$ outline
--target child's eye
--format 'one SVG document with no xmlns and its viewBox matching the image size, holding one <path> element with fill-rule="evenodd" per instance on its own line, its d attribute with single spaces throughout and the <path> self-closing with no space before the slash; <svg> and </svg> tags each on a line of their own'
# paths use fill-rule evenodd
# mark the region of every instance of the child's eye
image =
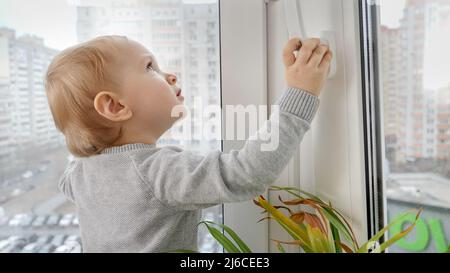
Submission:
<svg viewBox="0 0 450 273">
<path fill-rule="evenodd" d="M 151 62 L 149 64 L 148 62 L 146 69 L 149 70 L 154 70 L 154 69 Z"/>
</svg>

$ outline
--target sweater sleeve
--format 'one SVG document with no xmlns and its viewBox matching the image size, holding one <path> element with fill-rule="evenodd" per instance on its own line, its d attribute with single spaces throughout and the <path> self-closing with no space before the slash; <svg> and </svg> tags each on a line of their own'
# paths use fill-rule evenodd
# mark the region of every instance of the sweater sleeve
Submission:
<svg viewBox="0 0 450 273">
<path fill-rule="evenodd" d="M 204 155 L 174 147 L 164 147 L 151 158 L 145 159 L 140 162 L 135 162 L 137 169 L 141 176 L 150 187 L 154 195 L 164 204 L 184 210 L 193 210 L 213 206 L 221 203 L 245 201 L 263 193 L 278 177 L 290 160 L 308 129 L 319 105 L 319 99 L 307 92 L 296 88 L 288 88 L 276 103 L 279 107 L 255 134 L 246 141 L 242 149 L 238 150 L 232 150 L 227 153 L 216 150 Z"/>
</svg>

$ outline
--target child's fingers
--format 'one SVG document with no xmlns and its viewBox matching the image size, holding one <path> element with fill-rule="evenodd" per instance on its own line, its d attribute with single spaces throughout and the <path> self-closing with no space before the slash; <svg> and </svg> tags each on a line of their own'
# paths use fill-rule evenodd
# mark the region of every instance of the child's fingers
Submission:
<svg viewBox="0 0 450 273">
<path fill-rule="evenodd" d="M 328 51 L 324 56 L 322 59 L 322 60 L 318 67 L 320 68 L 318 69 L 323 69 L 327 67 L 327 65 L 329 69 L 330 67 L 330 65 L 333 55 L 332 51 L 328 50 Z"/>
<path fill-rule="evenodd" d="M 283 61 L 285 66 L 288 67 L 295 63 L 296 57 L 295 59 L 294 51 L 298 50 L 301 46 L 301 42 L 299 38 L 293 38 L 289 40 L 285 46 L 283 52 Z"/>
<path fill-rule="evenodd" d="M 301 49 L 298 54 L 297 59 L 295 63 L 298 64 L 307 64 L 312 54 L 314 49 L 320 44 L 320 39 L 314 38 L 310 39 L 309 39 L 304 42 Z"/>
<path fill-rule="evenodd" d="M 324 45 L 319 45 L 313 52 L 311 57 L 308 62 L 309 65 L 313 67 L 319 67 L 320 64 L 322 60 L 327 52 L 329 48 L 328 46 Z"/>
</svg>

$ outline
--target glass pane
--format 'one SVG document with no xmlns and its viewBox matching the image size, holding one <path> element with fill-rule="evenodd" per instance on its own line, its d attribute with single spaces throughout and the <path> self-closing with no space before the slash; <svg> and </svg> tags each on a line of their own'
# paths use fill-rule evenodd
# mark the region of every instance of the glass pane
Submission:
<svg viewBox="0 0 450 273">
<path fill-rule="evenodd" d="M 143 44 L 156 55 L 162 69 L 176 74 L 185 97 L 185 104 L 198 119 L 194 119 L 194 130 L 202 130 L 201 124 L 209 124 L 206 134 L 212 140 L 175 138 L 173 133 L 185 130 L 181 123 L 175 126 L 160 139 L 158 145 L 176 145 L 203 153 L 215 149 L 221 149 L 220 135 L 221 131 L 220 112 L 205 116 L 199 115 L 207 105 L 220 105 L 219 13 L 217 0 L 170 0 L 155 0 L 139 1 L 119 0 L 75 1 L 49 0 L 43 1 L 5 0 L 0 2 L 0 252 L 81 252 L 77 220 L 74 207 L 57 189 L 57 182 L 71 157 L 66 148 L 63 135 L 56 130 L 48 106 L 43 84 L 43 77 L 49 63 L 60 50 L 100 35 L 115 34 L 124 35 Z M 223 252 L 221 248 L 203 227 L 199 227 L 199 252 Z M 222 205 L 203 210 L 203 218 L 222 223 Z"/>
<path fill-rule="evenodd" d="M 393 1 L 381 0 L 382 75 L 385 145 L 387 178 L 386 187 L 388 220 L 410 209 L 423 207 L 424 211 L 416 229 L 405 239 L 398 242 L 394 247 L 390 248 L 391 252 L 445 252 L 450 244 L 450 72 L 450 1 L 446 0 L 408 1 L 400 0 Z M 398 231 L 402 226 L 406 227 L 411 222 L 406 221 L 391 231 Z"/>
</svg>

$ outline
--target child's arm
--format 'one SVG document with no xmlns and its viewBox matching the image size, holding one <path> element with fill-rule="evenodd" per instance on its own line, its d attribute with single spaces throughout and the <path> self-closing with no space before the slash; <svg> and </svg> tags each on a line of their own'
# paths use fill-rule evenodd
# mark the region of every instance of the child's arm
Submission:
<svg viewBox="0 0 450 273">
<path fill-rule="evenodd" d="M 312 39 L 305 42 L 296 58 L 292 53 L 298 48 L 299 40 L 294 39 L 289 41 L 283 54 L 286 68 L 286 79 L 289 87 L 277 102 L 281 109 L 272 113 L 270 118 L 258 132 L 259 138 L 249 138 L 241 150 L 233 150 L 228 153 L 214 151 L 204 156 L 189 151 L 174 147 L 165 147 L 149 158 L 142 161 L 135 160 L 136 166 L 143 179 L 147 182 L 156 198 L 167 205 L 182 209 L 199 209 L 225 202 L 234 202 L 248 200 L 264 192 L 268 185 L 274 182 L 288 163 L 299 144 L 303 136 L 309 128 L 319 104 L 318 96 L 329 70 L 331 55 L 326 46 L 319 46 L 319 40 Z M 260 148 L 269 144 L 266 136 L 271 133 L 266 128 L 273 129 L 279 125 L 279 144 L 271 150 L 265 151 Z"/>
</svg>

